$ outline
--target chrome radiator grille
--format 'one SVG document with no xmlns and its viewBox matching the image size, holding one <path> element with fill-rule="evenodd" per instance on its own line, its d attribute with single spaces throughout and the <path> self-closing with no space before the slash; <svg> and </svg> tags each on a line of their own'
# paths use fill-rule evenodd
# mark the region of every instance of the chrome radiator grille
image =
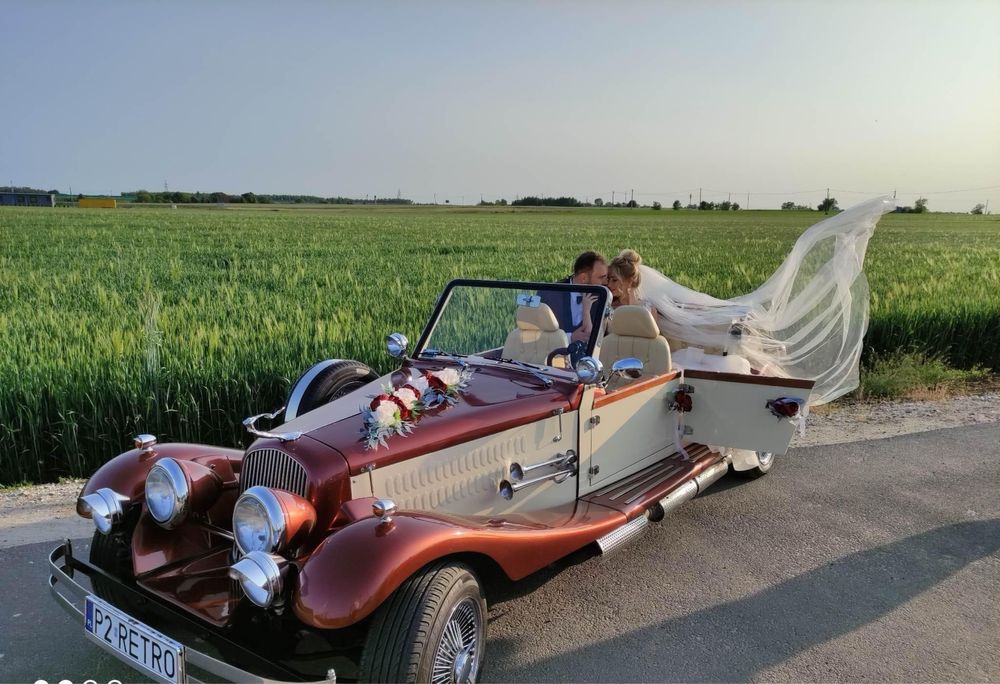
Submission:
<svg viewBox="0 0 1000 684">
<path fill-rule="evenodd" d="M 307 496 L 307 477 L 304 468 L 288 454 L 275 449 L 260 449 L 250 452 L 244 457 L 240 481 L 240 492 L 245 491 L 251 487 L 258 485 L 287 491 L 303 497 Z"/>
</svg>

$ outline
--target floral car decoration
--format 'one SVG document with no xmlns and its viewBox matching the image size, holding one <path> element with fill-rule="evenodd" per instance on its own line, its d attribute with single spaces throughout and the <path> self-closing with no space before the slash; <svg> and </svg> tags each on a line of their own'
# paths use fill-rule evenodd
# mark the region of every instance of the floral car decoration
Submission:
<svg viewBox="0 0 1000 684">
<path fill-rule="evenodd" d="M 451 368 L 429 370 L 398 388 L 390 386 L 383 387 L 383 392 L 373 398 L 369 404 L 361 409 L 364 420 L 362 433 L 366 449 L 376 449 L 380 446 L 388 447 L 388 438 L 394 435 L 405 436 L 413 430 L 421 413 L 429 408 L 454 404 L 463 390 L 467 388 L 473 370 L 464 367 L 461 371 Z"/>
</svg>

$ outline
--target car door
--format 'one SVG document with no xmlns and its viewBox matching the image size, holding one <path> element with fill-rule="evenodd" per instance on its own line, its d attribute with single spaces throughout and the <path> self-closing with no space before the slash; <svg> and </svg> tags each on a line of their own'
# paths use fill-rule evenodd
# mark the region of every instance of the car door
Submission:
<svg viewBox="0 0 1000 684">
<path fill-rule="evenodd" d="M 805 407 L 814 382 L 809 380 L 697 370 L 686 370 L 682 381 L 690 390 L 690 411 L 683 413 L 685 439 L 704 444 L 780 454 L 786 453 L 797 424 L 805 418 L 804 413 L 790 418 L 772 410 L 775 401 L 791 399 Z"/>
<path fill-rule="evenodd" d="M 669 402 L 679 382 L 679 373 L 671 373 L 639 379 L 631 383 L 608 392 L 595 391 L 586 393 L 581 408 L 580 444 L 590 452 L 581 464 L 580 492 L 585 494 L 618 479 L 625 477 L 667 456 L 675 450 L 674 441 L 676 418 L 669 408 Z"/>
</svg>

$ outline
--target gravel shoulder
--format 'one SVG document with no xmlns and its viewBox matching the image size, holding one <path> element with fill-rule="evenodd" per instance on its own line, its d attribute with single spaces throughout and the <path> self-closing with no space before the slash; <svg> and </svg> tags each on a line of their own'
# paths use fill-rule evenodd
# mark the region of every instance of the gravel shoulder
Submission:
<svg viewBox="0 0 1000 684">
<path fill-rule="evenodd" d="M 890 401 L 855 403 L 822 407 L 810 413 L 805 433 L 794 437 L 792 447 L 808 447 L 879 439 L 939 429 L 1000 422 L 1000 391 L 928 401 Z M 9 548 L 25 544 L 69 538 L 90 537 L 93 524 L 75 514 L 75 500 L 85 480 L 71 480 L 60 483 L 0 489 L 0 548 Z"/>
</svg>

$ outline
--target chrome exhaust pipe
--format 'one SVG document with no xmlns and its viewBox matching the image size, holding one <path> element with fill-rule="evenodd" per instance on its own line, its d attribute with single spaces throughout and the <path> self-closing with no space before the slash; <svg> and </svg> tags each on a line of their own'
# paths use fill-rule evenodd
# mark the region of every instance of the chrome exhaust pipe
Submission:
<svg viewBox="0 0 1000 684">
<path fill-rule="evenodd" d="M 728 472 L 729 464 L 731 459 L 727 457 L 726 459 L 711 466 L 694 478 L 699 493 L 704 491 L 715 482 Z"/>
<path fill-rule="evenodd" d="M 661 520 L 663 516 L 675 510 L 682 504 L 690 500 L 702 492 L 727 473 L 731 460 L 728 456 L 721 461 L 711 466 L 691 480 L 685 482 L 658 501 L 656 505 L 650 509 L 650 517 L 655 521 Z"/>
<path fill-rule="evenodd" d="M 664 515 L 670 513 L 681 505 L 694 497 L 699 491 L 697 484 L 694 480 L 688 480 L 679 487 L 668 494 L 663 498 L 659 500 L 658 505 L 663 509 Z"/>
<path fill-rule="evenodd" d="M 650 522 L 645 515 L 642 515 L 596 540 L 598 546 L 602 555 L 605 555 L 623 545 L 642 532 Z"/>
</svg>

